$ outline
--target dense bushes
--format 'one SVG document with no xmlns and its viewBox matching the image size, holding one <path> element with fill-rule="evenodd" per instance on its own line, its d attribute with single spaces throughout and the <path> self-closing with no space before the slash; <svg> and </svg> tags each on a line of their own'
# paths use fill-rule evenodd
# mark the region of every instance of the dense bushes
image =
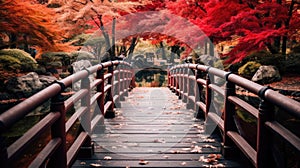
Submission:
<svg viewBox="0 0 300 168">
<path fill-rule="evenodd" d="M 238 69 L 238 74 L 246 78 L 251 79 L 252 77 L 256 72 L 261 65 L 260 63 L 252 61 L 250 61 L 248 62 L 244 65 Z"/>
<path fill-rule="evenodd" d="M 22 50 L 16 49 L 2 49 L 4 50 L 0 50 L 0 58 L 1 60 L 0 65 L 3 70 L 8 70 L 8 71 L 12 70 L 16 71 L 27 72 L 34 71 L 37 67 L 38 66 L 36 60 L 33 58 L 32 58 L 30 54 Z"/>
</svg>

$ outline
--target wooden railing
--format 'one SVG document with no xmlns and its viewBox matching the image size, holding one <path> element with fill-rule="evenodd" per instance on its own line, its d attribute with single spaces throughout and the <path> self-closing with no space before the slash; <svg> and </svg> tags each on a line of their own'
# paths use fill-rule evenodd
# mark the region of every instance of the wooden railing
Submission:
<svg viewBox="0 0 300 168">
<path fill-rule="evenodd" d="M 89 155 L 93 152 L 92 149 L 93 148 L 90 135 L 104 117 L 114 117 L 113 109 L 128 93 L 133 74 L 131 67 L 128 63 L 121 61 L 112 61 L 96 65 L 78 72 L 64 79 L 57 81 L 51 85 L 8 110 L 4 112 L 0 115 L 0 127 L 1 135 L 37 107 L 50 100 L 51 104 L 50 112 L 41 120 L 31 128 L 22 136 L 10 145 L 6 147 L 4 137 L 1 137 L 0 156 L 0 161 L 1 167 L 11 167 L 28 148 L 36 148 L 31 146 L 34 141 L 40 138 L 43 133 L 50 129 L 49 134 L 50 140 L 33 160 L 28 167 L 57 167 L 61 168 L 70 167 L 79 152 L 85 152 Z M 78 120 L 85 125 L 70 147 L 67 147 L 67 143 L 66 136 L 73 126 Z M 73 95 L 66 99 L 62 95 L 66 87 L 72 87 L 72 83 L 81 81 L 81 87 Z M 77 103 L 81 103 L 80 107 L 76 108 L 74 113 L 70 118 L 66 118 L 66 113 Z M 100 110 L 96 111 L 91 116 L 92 106 L 97 103 Z M 90 74 L 96 76 L 96 79 L 90 82 L 89 78 Z M 25 165 L 20 166 L 24 167 Z"/>
<path fill-rule="evenodd" d="M 294 157 L 299 159 L 300 154 L 300 138 L 293 132 L 284 126 L 275 119 L 275 107 L 284 111 L 286 115 L 290 115 L 299 121 L 300 117 L 300 103 L 277 92 L 267 87 L 263 86 L 241 77 L 232 73 L 203 65 L 191 64 L 183 64 L 170 68 L 168 74 L 168 85 L 172 91 L 176 93 L 186 103 L 188 108 L 192 108 L 198 112 L 198 117 L 204 118 L 208 129 L 212 122 L 216 124 L 221 131 L 223 148 L 223 153 L 226 159 L 232 157 L 241 151 L 255 167 L 272 167 L 274 164 L 272 145 L 274 145 L 274 138 L 278 137 L 285 142 L 291 145 L 297 156 Z M 256 132 L 251 133 L 257 135 L 256 140 L 256 146 L 251 146 L 247 140 L 240 134 L 235 125 L 234 118 L 237 108 L 240 108 L 251 115 L 256 118 L 257 124 Z M 248 102 L 237 96 L 237 86 L 260 98 L 259 106 L 256 107 L 248 103 Z M 220 109 L 213 108 L 217 97 L 222 97 L 223 101 Z M 224 83 L 221 82 L 222 78 Z"/>
</svg>

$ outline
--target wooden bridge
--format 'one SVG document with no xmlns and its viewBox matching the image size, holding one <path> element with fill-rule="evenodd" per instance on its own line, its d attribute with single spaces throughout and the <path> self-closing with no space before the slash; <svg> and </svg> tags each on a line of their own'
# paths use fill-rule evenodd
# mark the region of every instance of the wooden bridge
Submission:
<svg viewBox="0 0 300 168">
<path fill-rule="evenodd" d="M 168 88 L 134 88 L 134 71 L 127 62 L 120 61 L 107 62 L 85 69 L 55 83 L 8 110 L 0 114 L 0 129 L 1 133 L 0 156 L 1 167 L 143 167 L 264 167 L 289 165 L 285 157 L 278 157 L 278 141 L 288 144 L 289 148 L 299 167 L 300 149 L 299 131 L 290 129 L 286 124 L 280 122 L 277 115 L 279 109 L 299 122 L 300 116 L 300 103 L 273 90 L 250 81 L 234 74 L 211 67 L 193 64 L 184 64 L 173 67 L 168 70 Z M 8 143 L 4 136 L 15 124 L 29 114 L 33 110 L 47 101 L 51 102 L 50 112 L 23 135 L 12 143 Z M 249 140 L 236 124 L 236 113 L 242 111 L 249 115 L 257 121 L 252 125 L 255 129 L 250 134 L 255 137 L 253 142 Z M 246 92 L 258 97 L 260 101 L 258 104 L 250 104 L 239 96 L 239 88 L 243 88 Z M 80 81 L 80 88 L 70 96 L 66 96 L 65 89 Z M 26 162 L 21 162 L 25 151 L 34 148 L 39 148 L 38 153 L 26 157 Z M 32 146 L 41 139 L 46 142 L 38 146 Z M 90 76 L 94 76 L 95 80 L 89 80 Z M 74 128 L 78 128 L 74 134 Z"/>
</svg>

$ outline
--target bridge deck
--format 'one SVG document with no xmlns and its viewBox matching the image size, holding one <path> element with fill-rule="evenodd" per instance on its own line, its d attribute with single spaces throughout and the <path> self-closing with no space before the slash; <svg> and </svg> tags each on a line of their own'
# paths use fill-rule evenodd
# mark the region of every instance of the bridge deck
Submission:
<svg viewBox="0 0 300 168">
<path fill-rule="evenodd" d="M 240 166 L 237 162 L 226 160 L 220 155 L 221 145 L 216 137 L 204 134 L 203 120 L 194 119 L 194 112 L 185 108 L 185 104 L 180 100 L 166 88 L 135 88 L 129 95 L 124 102 L 120 103 L 122 108 L 116 108 L 116 117 L 113 119 L 105 119 L 105 129 L 104 133 L 96 134 L 92 135 L 92 139 L 95 143 L 95 153 L 92 158 L 80 158 L 74 163 L 73 167 L 164 167 L 196 167 L 217 166 L 236 167 Z"/>
</svg>

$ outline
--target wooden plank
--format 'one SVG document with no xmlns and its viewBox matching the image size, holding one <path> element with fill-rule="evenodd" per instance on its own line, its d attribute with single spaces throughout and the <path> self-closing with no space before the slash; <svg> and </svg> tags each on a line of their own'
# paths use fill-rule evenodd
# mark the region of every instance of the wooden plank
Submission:
<svg viewBox="0 0 300 168">
<path fill-rule="evenodd" d="M 105 131 L 100 134 L 93 134 L 91 138 L 95 145 L 95 154 L 92 158 L 84 160 L 77 160 L 72 167 L 80 167 L 89 166 L 93 163 L 99 163 L 103 167 L 185 167 L 213 166 L 213 163 L 205 163 L 199 160 L 200 156 L 204 158 L 211 154 L 220 154 L 222 146 L 219 142 L 220 138 L 215 138 L 215 136 L 205 134 L 204 129 L 204 119 L 194 119 L 194 110 L 186 110 L 186 104 L 184 103 L 167 88 L 150 88 L 144 89 L 140 88 L 136 88 L 125 98 L 125 102 L 121 102 L 121 109 L 116 108 L 116 117 L 112 119 L 104 119 Z M 217 163 L 221 163 L 228 166 L 239 165 L 235 162 L 228 161 L 221 157 Z M 141 159 L 148 160 L 153 164 L 139 165 Z"/>
<path fill-rule="evenodd" d="M 300 151 L 300 138 L 296 136 L 296 135 L 286 128 L 284 127 L 279 123 L 275 121 L 271 122 L 266 122 L 265 125 L 275 133 L 279 135 L 283 138 L 297 150 L 298 150 L 298 154 Z"/>
<path fill-rule="evenodd" d="M 228 131 L 227 134 L 235 143 L 239 148 L 245 155 L 245 156 L 249 158 L 249 160 L 253 163 L 251 164 L 256 165 L 256 152 L 243 137 L 236 132 L 230 131 Z"/>
<path fill-rule="evenodd" d="M 56 139 L 51 139 L 48 143 L 38 155 L 31 163 L 28 167 L 28 168 L 32 168 L 43 167 L 43 163 L 44 165 L 48 159 L 55 151 L 59 146 L 61 144 L 62 140 L 59 138 L 54 138 Z"/>
<path fill-rule="evenodd" d="M 112 101 L 110 101 L 106 102 L 106 104 L 104 106 L 104 115 L 106 113 L 109 108 L 112 104 Z"/>
<path fill-rule="evenodd" d="M 68 132 L 73 125 L 77 120 L 77 119 L 83 115 L 87 110 L 87 107 L 83 106 L 84 107 L 81 107 L 77 110 L 76 111 L 68 120 L 66 123 L 66 126 L 65 131 Z"/>
<path fill-rule="evenodd" d="M 80 149 L 80 148 L 85 141 L 88 136 L 89 135 L 85 132 L 81 132 L 75 141 L 67 152 L 67 164 L 69 168 L 70 166 L 73 162 L 74 162 L 76 158 L 75 157 L 78 153 Z"/>
<path fill-rule="evenodd" d="M 211 112 L 209 112 L 208 115 L 208 117 L 214 121 L 223 132 L 224 130 L 224 120 L 219 116 L 215 113 Z"/>
<path fill-rule="evenodd" d="M 257 109 L 248 103 L 241 99 L 235 96 L 229 96 L 228 99 L 236 105 L 242 108 L 247 111 L 255 117 L 258 118 L 258 115 L 259 113 L 258 109 Z"/>
</svg>

